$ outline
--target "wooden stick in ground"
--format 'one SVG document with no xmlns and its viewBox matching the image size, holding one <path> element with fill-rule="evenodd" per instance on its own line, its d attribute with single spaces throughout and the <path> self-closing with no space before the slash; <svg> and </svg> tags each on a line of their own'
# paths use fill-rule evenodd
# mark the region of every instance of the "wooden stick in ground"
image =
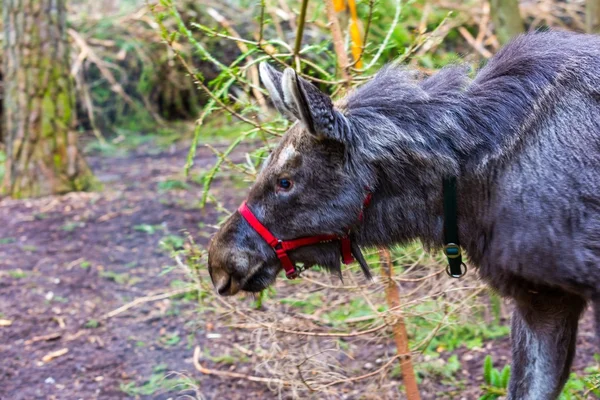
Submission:
<svg viewBox="0 0 600 400">
<path fill-rule="evenodd" d="M 333 0 L 325 0 L 325 5 L 329 26 L 332 36 L 334 48 L 337 58 L 338 64 L 340 68 L 342 79 L 349 83 L 350 79 L 348 72 L 348 68 L 350 64 L 348 56 L 345 50 L 343 35 L 334 7 Z"/>
<path fill-rule="evenodd" d="M 392 327 L 398 355 L 400 356 L 400 365 L 407 398 L 409 400 L 420 400 L 420 396 L 410 354 L 410 352 L 405 322 L 403 316 L 397 315 L 397 318 Z M 384 248 L 380 249 L 381 271 L 383 277 L 386 281 L 386 297 L 389 309 L 398 309 L 400 305 L 400 296 L 398 287 L 396 283 L 393 279 L 393 266 L 390 251 Z"/>
</svg>

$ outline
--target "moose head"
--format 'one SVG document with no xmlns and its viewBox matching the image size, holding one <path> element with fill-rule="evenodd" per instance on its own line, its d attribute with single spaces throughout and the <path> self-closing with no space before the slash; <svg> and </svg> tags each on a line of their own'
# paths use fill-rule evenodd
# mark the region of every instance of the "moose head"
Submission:
<svg viewBox="0 0 600 400">
<path fill-rule="evenodd" d="M 408 73 L 392 68 L 385 68 L 372 80 L 344 99 L 334 104 L 330 98 L 289 68 L 282 73 L 263 62 L 260 66 L 260 76 L 276 108 L 294 122 L 265 163 L 244 203 L 247 210 L 273 237 L 283 241 L 311 237 L 328 239 L 290 250 L 287 255 L 293 265 L 302 264 L 304 268 L 319 265 L 333 272 L 340 273 L 341 259 L 349 259 L 343 249 L 358 259 L 365 274 L 369 277 L 368 268 L 359 250 L 359 245 L 376 245 L 417 237 L 428 225 L 414 213 L 424 214 L 430 206 L 423 201 L 423 191 L 431 186 L 432 174 L 441 173 L 439 168 L 429 168 L 419 178 L 405 166 L 414 164 L 426 167 L 430 164 L 429 156 L 422 150 L 426 137 L 413 130 L 419 114 L 400 110 L 405 99 L 412 106 L 428 100 L 427 85 L 416 85 Z M 240 291 L 257 292 L 271 284 L 283 266 L 274 248 L 238 210 L 223 225 L 211 241 L 209 252 L 209 271 L 217 291 L 223 295 L 232 295 Z M 455 86 L 459 80 L 446 72 L 439 76 L 447 83 L 430 82 L 431 90 Z M 378 187 L 378 182 L 390 180 L 407 185 L 399 192 L 393 186 Z M 385 215 L 390 213 L 406 221 L 402 224 L 392 224 Z M 373 204 L 364 209 L 365 200 L 373 191 Z M 368 236 L 362 227 L 372 225 Z M 408 206 L 406 210 L 395 210 L 401 204 Z M 399 112 L 404 121 L 394 120 Z"/>
</svg>

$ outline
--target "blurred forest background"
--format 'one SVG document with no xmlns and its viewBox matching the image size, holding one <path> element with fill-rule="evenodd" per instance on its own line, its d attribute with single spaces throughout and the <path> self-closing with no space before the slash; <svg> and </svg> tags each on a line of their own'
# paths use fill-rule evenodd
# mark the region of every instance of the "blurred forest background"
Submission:
<svg viewBox="0 0 600 400">
<path fill-rule="evenodd" d="M 475 71 L 514 35 L 543 28 L 599 32 L 600 1 L 566 0 L 410 0 L 162 0 L 158 3 L 135 0 L 4 0 L 2 4 L 0 75 L 0 398 L 212 398 L 485 399 L 503 398 L 510 373 L 509 318 L 511 305 L 488 290 L 472 271 L 462 280 L 447 279 L 443 255 L 426 253 L 418 243 L 391 249 L 372 250 L 368 257 L 376 278 L 367 282 L 354 264 L 343 271 L 344 282 L 315 268 L 296 281 L 282 280 L 259 295 L 225 299 L 215 295 L 206 270 L 205 245 L 218 226 L 238 205 L 269 152 L 289 123 L 273 111 L 258 78 L 258 63 L 267 60 L 280 69 L 289 66 L 336 98 L 367 80 L 385 63 L 405 64 L 423 78 L 448 64 L 467 63 Z M 560 399 L 600 399 L 600 359 L 595 353 L 591 316 L 587 313 L 582 324 L 574 371 Z"/>
</svg>

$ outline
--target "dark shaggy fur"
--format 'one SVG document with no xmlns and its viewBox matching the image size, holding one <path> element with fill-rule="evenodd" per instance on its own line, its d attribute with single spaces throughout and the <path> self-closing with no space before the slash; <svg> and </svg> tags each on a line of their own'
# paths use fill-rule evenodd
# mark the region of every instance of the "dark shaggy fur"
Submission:
<svg viewBox="0 0 600 400">
<path fill-rule="evenodd" d="M 463 67 L 448 68 L 419 83 L 410 72 L 390 67 L 382 69 L 373 79 L 333 106 L 330 99 L 289 70 L 283 74 L 263 64 L 260 74 L 279 110 L 299 120 L 283 139 L 248 196 L 248 203 L 265 225 L 284 239 L 320 233 L 342 233 L 344 227 L 353 226 L 353 233 L 361 246 L 388 245 L 419 239 L 433 249 L 442 245 L 442 178 L 456 175 L 459 188 L 459 232 L 471 263 L 479 267 L 480 276 L 501 293 L 515 299 L 516 309 L 513 319 L 513 372 L 509 394 L 514 399 L 552 399 L 558 395 L 567 377 L 573 356 L 578 320 L 587 300 L 600 298 L 600 68 L 600 39 L 594 36 L 557 32 L 523 35 L 504 47 L 470 82 Z M 234 214 L 212 241 L 209 265 L 215 284 L 233 294 L 238 290 L 260 290 L 272 282 L 281 268 L 272 251 L 238 215 Z M 322 265 L 339 272 L 339 249 L 335 243 L 296 250 L 291 256 L 295 261 Z M 362 224 L 357 223 L 365 187 L 374 188 L 373 199 Z M 295 182 L 291 191 L 279 192 L 276 183 L 283 176 Z"/>
</svg>

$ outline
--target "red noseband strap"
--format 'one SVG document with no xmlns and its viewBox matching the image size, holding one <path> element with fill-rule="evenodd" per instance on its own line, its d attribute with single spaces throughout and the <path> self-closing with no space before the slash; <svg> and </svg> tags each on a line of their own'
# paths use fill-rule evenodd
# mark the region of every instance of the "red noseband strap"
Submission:
<svg viewBox="0 0 600 400">
<path fill-rule="evenodd" d="M 295 279 L 298 275 L 298 271 L 287 252 L 298 248 L 311 245 L 339 240 L 341 244 L 341 248 L 342 260 L 344 264 L 348 264 L 354 261 L 351 249 L 351 243 L 349 235 L 350 230 L 346 235 L 342 236 L 331 234 L 318 235 L 289 240 L 281 240 L 275 237 L 256 217 L 244 201 L 241 205 L 238 210 L 241 215 L 260 236 L 272 247 L 280 261 L 286 273 L 287 279 Z M 366 197 L 363 205 L 363 209 L 359 216 L 359 221 L 362 221 L 364 208 L 369 205 L 371 198 L 371 193 L 369 192 Z"/>
</svg>

